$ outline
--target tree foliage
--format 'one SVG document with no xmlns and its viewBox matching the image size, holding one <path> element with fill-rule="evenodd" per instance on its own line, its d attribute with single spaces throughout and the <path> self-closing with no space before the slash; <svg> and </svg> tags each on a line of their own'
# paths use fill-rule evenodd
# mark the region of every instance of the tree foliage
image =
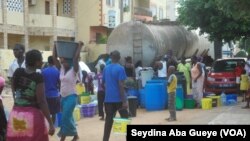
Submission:
<svg viewBox="0 0 250 141">
<path fill-rule="evenodd" d="M 242 50 L 238 52 L 235 56 L 236 57 L 247 57 L 247 55 L 245 51 Z"/>
<path fill-rule="evenodd" d="M 220 6 L 217 1 L 218 0 L 186 0 L 180 2 L 180 6 L 178 9 L 179 14 L 178 21 L 182 24 L 186 25 L 189 29 L 200 29 L 200 34 L 208 33 L 209 34 L 209 38 L 211 41 L 215 41 L 215 58 L 219 58 L 221 57 L 221 53 L 222 41 L 227 42 L 238 40 L 242 37 L 245 36 L 245 37 L 250 35 L 250 22 L 244 18 L 240 18 L 238 19 L 234 18 L 222 10 L 224 8 L 218 7 Z"/>
<path fill-rule="evenodd" d="M 238 46 L 239 48 L 244 50 L 248 52 L 249 54 L 250 52 L 249 53 L 250 49 L 250 38 L 243 38 L 239 40 L 239 45 Z"/>
<path fill-rule="evenodd" d="M 216 2 L 220 8 L 220 10 L 221 10 L 226 14 L 233 17 L 235 19 L 241 19 L 250 20 L 250 1 L 248 0 L 225 0 L 227 1 L 220 0 L 216 0 Z"/>
</svg>

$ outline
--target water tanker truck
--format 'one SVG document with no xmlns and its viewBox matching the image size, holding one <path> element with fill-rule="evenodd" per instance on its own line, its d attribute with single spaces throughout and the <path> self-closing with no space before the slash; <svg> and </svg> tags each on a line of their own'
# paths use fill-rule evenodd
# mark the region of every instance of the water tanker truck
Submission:
<svg viewBox="0 0 250 141">
<path fill-rule="evenodd" d="M 207 54 L 213 57 L 214 56 L 210 54 L 213 52 L 213 45 L 208 39 L 203 36 L 199 36 L 196 32 L 192 31 L 192 32 L 183 27 L 176 24 L 146 24 L 139 21 L 132 21 L 121 24 L 112 31 L 108 39 L 107 44 L 107 52 L 109 53 L 117 49 L 121 54 L 121 60 L 123 64 L 125 56 L 132 56 L 134 63 L 139 60 L 142 60 L 144 66 L 151 66 L 157 57 L 165 55 L 170 48 L 173 52 L 173 54 L 178 60 L 182 57 L 190 58 L 193 55 L 198 55 Z"/>
</svg>

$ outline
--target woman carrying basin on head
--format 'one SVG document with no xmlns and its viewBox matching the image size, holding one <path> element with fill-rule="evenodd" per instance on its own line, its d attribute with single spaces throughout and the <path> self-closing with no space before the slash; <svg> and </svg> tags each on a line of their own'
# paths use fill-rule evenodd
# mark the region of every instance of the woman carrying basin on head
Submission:
<svg viewBox="0 0 250 141">
<path fill-rule="evenodd" d="M 62 123 L 61 128 L 58 134 L 59 137 L 61 137 L 61 141 L 64 141 L 66 138 L 66 136 L 73 136 L 73 140 L 71 141 L 75 141 L 79 140 L 79 137 L 76 129 L 75 122 L 73 118 L 73 112 L 75 107 L 77 103 L 77 96 L 75 88 L 76 83 L 78 79 L 79 67 L 78 61 L 80 52 L 83 45 L 83 42 L 79 42 L 77 49 L 73 57 L 74 58 L 65 58 L 61 57 L 60 64 L 57 58 L 57 54 L 56 47 L 54 47 L 53 54 L 53 59 L 56 64 L 56 65 L 60 70 L 60 79 L 61 83 L 60 92 L 62 97 L 61 101 L 62 115 Z"/>
</svg>

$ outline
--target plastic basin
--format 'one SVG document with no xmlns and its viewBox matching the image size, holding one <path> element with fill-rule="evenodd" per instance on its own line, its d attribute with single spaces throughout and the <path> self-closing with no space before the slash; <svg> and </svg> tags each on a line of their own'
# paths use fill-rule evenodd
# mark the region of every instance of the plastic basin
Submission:
<svg viewBox="0 0 250 141">
<path fill-rule="evenodd" d="M 58 41 L 54 42 L 56 43 L 56 49 L 58 57 L 69 58 L 73 58 L 75 54 L 76 50 L 78 46 L 78 43 L 74 42 L 64 41 Z"/>
</svg>

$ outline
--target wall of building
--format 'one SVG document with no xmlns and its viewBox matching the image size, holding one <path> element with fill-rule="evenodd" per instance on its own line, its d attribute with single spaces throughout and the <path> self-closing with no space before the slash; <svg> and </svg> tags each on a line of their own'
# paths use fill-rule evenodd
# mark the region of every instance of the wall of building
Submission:
<svg viewBox="0 0 250 141">
<path fill-rule="evenodd" d="M 58 9 L 58 16 L 63 16 L 63 0 L 57 0 L 57 3 L 58 7 L 57 5 Z"/>
<path fill-rule="evenodd" d="M 101 23 L 101 14 L 100 10 L 101 8 L 99 4 L 100 4 L 100 0 L 78 0 L 78 34 L 79 40 L 81 40 L 85 42 L 86 44 L 89 43 L 90 39 L 90 26 L 99 26 Z M 83 7 L 84 4 L 84 9 Z"/>
<path fill-rule="evenodd" d="M 59 37 L 56 39 L 60 40 L 65 41 L 72 41 L 72 38 L 66 37 Z"/>
<path fill-rule="evenodd" d="M 109 28 L 113 28 L 119 25 L 120 23 L 120 5 L 119 1 L 115 1 L 115 5 L 114 6 L 110 6 L 106 4 L 106 0 L 104 0 L 103 7 L 103 15 L 104 21 L 103 26 L 105 26 Z M 115 13 L 115 21 L 114 26 L 110 24 L 110 16 L 112 16 L 114 15 L 110 13 L 113 12 Z"/>
<path fill-rule="evenodd" d="M 105 36 L 107 36 L 107 29 L 105 27 L 97 26 L 92 27 L 94 26 L 90 27 L 91 32 L 90 33 L 90 41 L 93 42 L 91 43 L 96 42 L 96 33 L 100 33 Z"/>
<path fill-rule="evenodd" d="M 6 79 L 7 77 L 7 70 L 9 69 L 9 65 L 13 62 L 14 59 L 13 50 L 8 49 L 10 50 L 5 49 L 4 51 L 4 49 L 0 49 L 0 74 L 2 74 Z"/>
<path fill-rule="evenodd" d="M 150 8 L 150 0 L 132 0 L 130 1 L 134 1 L 134 7 L 139 7 Z"/>
<path fill-rule="evenodd" d="M 7 11 L 7 24 L 11 25 L 15 25 L 22 26 L 24 25 L 24 13 L 11 11 Z"/>
<path fill-rule="evenodd" d="M 178 2 L 175 0 L 167 0 L 167 10 L 166 8 L 167 12 L 166 10 L 167 18 L 168 19 L 170 19 L 170 21 L 175 21 L 178 15 L 177 12 Z"/>
<path fill-rule="evenodd" d="M 74 30 L 75 28 L 75 22 L 74 18 L 63 17 L 61 16 L 57 16 L 57 28 L 61 29 L 65 29 Z"/>
<path fill-rule="evenodd" d="M 7 71 L 9 67 L 9 66 L 13 61 L 15 58 L 13 54 L 13 50 L 11 49 L 0 49 L 0 74 L 4 76 L 6 79 L 7 77 Z M 52 51 L 41 51 L 42 53 L 43 58 L 43 62 L 47 62 L 47 60 L 48 56 L 52 55 Z"/>
<path fill-rule="evenodd" d="M 168 0 L 150 0 L 150 8 L 153 9 L 151 8 L 156 7 L 156 12 L 157 20 L 166 19 L 167 15 L 166 16 L 167 10 L 166 11 L 167 1 L 170 1 Z M 162 9 L 162 17 L 160 17 L 160 9 Z"/>
<path fill-rule="evenodd" d="M 13 49 L 15 45 L 15 44 L 19 43 L 24 45 L 24 35 L 10 34 L 8 34 L 8 49 Z"/>
<path fill-rule="evenodd" d="M 43 62 L 47 62 L 49 56 L 52 56 L 52 51 L 41 51 L 43 58 Z"/>
<path fill-rule="evenodd" d="M 3 23 L 3 17 L 2 8 L 0 8 L 0 23 Z"/>
<path fill-rule="evenodd" d="M 128 22 L 132 19 L 132 15 L 131 12 L 124 12 L 123 15 L 123 22 Z M 130 7 L 130 9 L 131 9 L 131 8 Z"/>
<path fill-rule="evenodd" d="M 34 14 L 29 14 L 29 26 L 32 27 L 53 27 L 53 23 L 52 16 L 50 15 Z"/>
<path fill-rule="evenodd" d="M 4 37 L 3 33 L 0 33 L 0 49 L 3 49 L 4 47 L 4 38 L 3 35 Z"/>
<path fill-rule="evenodd" d="M 108 53 L 107 52 L 106 44 L 90 44 L 87 46 L 88 52 L 88 57 L 87 55 L 88 61 L 88 62 L 92 62 L 96 60 L 100 54 Z"/>
<path fill-rule="evenodd" d="M 45 0 L 36 0 L 36 4 L 31 6 L 29 6 L 29 13 L 36 14 L 45 14 Z"/>
<path fill-rule="evenodd" d="M 86 63 L 87 61 L 88 63 L 88 52 L 80 52 L 80 61 L 82 61 Z"/>
<path fill-rule="evenodd" d="M 46 51 L 44 50 L 48 51 L 50 48 L 50 37 L 48 36 L 30 36 L 29 39 L 29 45 L 30 47 L 28 48 L 33 49 L 37 49 L 42 51 Z"/>
</svg>

